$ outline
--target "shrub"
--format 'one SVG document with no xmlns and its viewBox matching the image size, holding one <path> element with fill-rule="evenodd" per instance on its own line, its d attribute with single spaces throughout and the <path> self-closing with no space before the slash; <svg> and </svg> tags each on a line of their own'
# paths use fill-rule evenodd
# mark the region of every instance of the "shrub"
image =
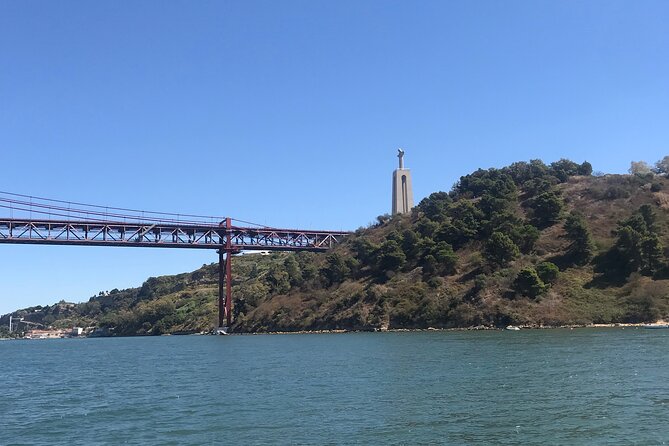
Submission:
<svg viewBox="0 0 669 446">
<path fill-rule="evenodd" d="M 554 263 L 550 262 L 543 262 L 538 264 L 536 270 L 538 276 L 545 284 L 550 285 L 555 283 L 559 275 L 559 269 Z"/>
<path fill-rule="evenodd" d="M 479 274 L 475 277 L 474 282 L 474 290 L 479 291 L 485 288 L 487 283 L 487 276 L 483 274 Z"/>
<path fill-rule="evenodd" d="M 440 277 L 436 276 L 433 276 L 428 279 L 426 283 L 429 287 L 434 288 L 438 288 L 443 285 L 444 281 L 445 280 Z"/>
<path fill-rule="evenodd" d="M 611 200 L 629 198 L 631 194 L 626 190 L 619 186 L 610 186 L 602 194 L 601 198 L 605 200 Z"/>
<path fill-rule="evenodd" d="M 513 285 L 515 291 L 524 296 L 535 298 L 544 292 L 546 288 L 546 286 L 533 268 L 523 268 L 518 274 Z"/>
</svg>

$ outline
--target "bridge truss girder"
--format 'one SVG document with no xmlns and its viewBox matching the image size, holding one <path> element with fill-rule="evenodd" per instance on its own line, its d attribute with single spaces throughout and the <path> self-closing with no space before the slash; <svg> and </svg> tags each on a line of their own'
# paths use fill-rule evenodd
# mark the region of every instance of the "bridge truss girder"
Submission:
<svg viewBox="0 0 669 446">
<path fill-rule="evenodd" d="M 347 233 L 342 231 L 308 231 L 272 228 L 262 228 L 231 226 L 226 228 L 225 221 L 219 225 L 209 225 L 108 222 L 8 219 L 0 219 L 0 243 L 108 246 L 151 247 L 201 249 L 219 249 L 223 246 L 229 246 L 235 250 L 275 250 L 279 251 L 304 250 L 321 251 L 332 247 Z"/>
</svg>

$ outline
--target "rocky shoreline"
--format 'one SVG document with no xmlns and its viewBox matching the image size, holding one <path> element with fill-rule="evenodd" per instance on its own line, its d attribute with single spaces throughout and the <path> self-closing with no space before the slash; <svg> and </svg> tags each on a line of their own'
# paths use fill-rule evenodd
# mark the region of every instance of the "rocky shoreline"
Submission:
<svg viewBox="0 0 669 446">
<path fill-rule="evenodd" d="M 480 325 L 480 326 L 452 328 L 436 328 L 432 327 L 416 329 L 401 328 L 366 330 L 348 330 L 344 329 L 322 330 L 275 331 L 261 332 L 233 332 L 227 334 L 229 335 L 286 335 L 309 334 L 337 334 L 360 333 L 388 333 L 411 332 L 427 332 L 442 331 L 446 332 L 469 331 L 503 331 L 508 329 L 505 327 L 486 326 Z M 621 323 L 599 324 L 579 324 L 552 326 L 544 325 L 516 325 L 517 329 L 526 330 L 572 329 L 591 328 L 640 328 L 648 326 L 654 326 L 661 327 L 669 323 L 665 321 L 658 321 L 653 323 Z"/>
</svg>

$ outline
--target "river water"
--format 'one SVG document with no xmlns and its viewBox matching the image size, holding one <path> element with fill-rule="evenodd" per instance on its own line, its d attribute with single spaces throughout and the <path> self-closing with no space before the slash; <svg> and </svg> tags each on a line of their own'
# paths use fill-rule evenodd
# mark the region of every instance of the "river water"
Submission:
<svg viewBox="0 0 669 446">
<path fill-rule="evenodd" d="M 83 339 L 0 342 L 0 445 L 61 445 L 151 444 L 172 445 L 244 444 L 400 444 L 507 445 L 524 444 L 651 445 L 669 443 L 669 330 L 605 329 L 494 331 L 232 336 L 222 337 L 203 336 Z"/>
</svg>

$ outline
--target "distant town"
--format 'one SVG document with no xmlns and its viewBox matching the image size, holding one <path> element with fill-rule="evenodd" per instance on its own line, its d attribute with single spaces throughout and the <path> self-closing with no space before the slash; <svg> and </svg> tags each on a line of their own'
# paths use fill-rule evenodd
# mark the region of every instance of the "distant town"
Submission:
<svg viewBox="0 0 669 446">
<path fill-rule="evenodd" d="M 45 328 L 31 328 L 19 330 L 14 327 L 26 322 L 18 318 L 10 324 L 9 336 L 3 339 L 61 339 L 66 338 L 89 337 L 108 336 L 108 330 L 95 327 L 73 327 L 65 329 L 62 328 L 58 329 L 49 327 Z"/>
<path fill-rule="evenodd" d="M 81 336 L 84 332 L 84 328 L 80 327 L 74 327 L 70 330 L 44 329 L 33 329 L 26 332 L 24 337 L 27 339 L 49 339 L 64 338 L 77 337 Z"/>
</svg>

